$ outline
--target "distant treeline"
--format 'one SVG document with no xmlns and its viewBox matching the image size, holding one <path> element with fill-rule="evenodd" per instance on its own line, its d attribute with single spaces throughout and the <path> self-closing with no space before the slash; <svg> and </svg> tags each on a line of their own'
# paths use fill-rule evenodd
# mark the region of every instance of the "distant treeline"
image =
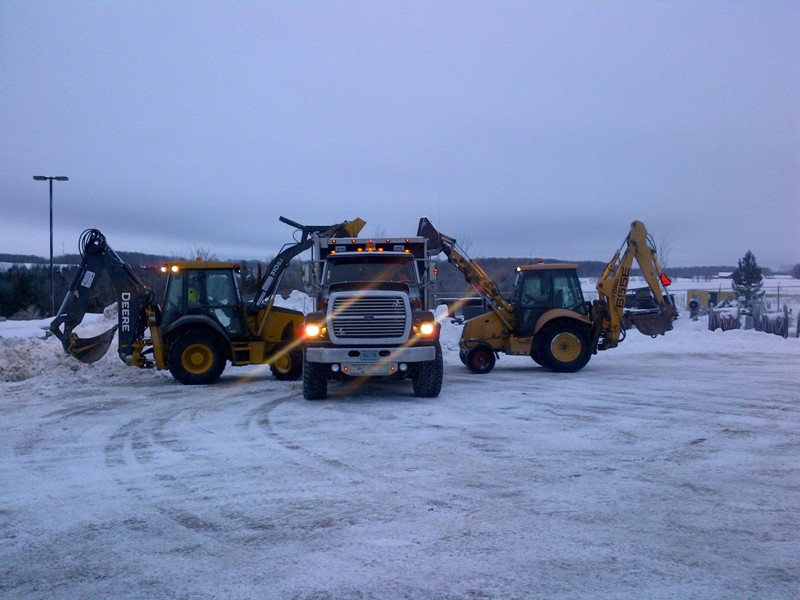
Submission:
<svg viewBox="0 0 800 600">
<path fill-rule="evenodd" d="M 133 252 L 118 252 L 119 256 L 128 264 L 132 265 L 153 267 L 161 265 L 171 260 L 184 260 L 179 257 L 169 257 Z M 27 264 L 36 265 L 40 264 L 49 266 L 49 258 L 43 258 L 39 256 L 0 253 L 0 263 L 4 263 Z M 53 261 L 55 265 L 79 265 L 82 261 L 80 254 L 65 254 L 58 256 L 54 256 Z"/>
</svg>

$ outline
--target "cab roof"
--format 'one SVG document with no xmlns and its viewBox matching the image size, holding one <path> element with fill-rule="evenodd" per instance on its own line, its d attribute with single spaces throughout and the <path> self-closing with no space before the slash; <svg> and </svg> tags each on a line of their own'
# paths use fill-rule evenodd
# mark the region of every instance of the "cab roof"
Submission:
<svg viewBox="0 0 800 600">
<path fill-rule="evenodd" d="M 528 271 L 551 270 L 562 270 L 571 269 L 575 270 L 579 268 L 578 263 L 537 263 L 530 265 L 520 265 L 516 267 L 516 271 Z"/>
<path fill-rule="evenodd" d="M 240 264 L 236 262 L 224 261 L 208 261 L 196 260 L 194 261 L 173 261 L 163 265 L 168 268 L 174 266 L 180 270 L 189 269 L 224 270 L 232 269 L 237 270 L 241 268 Z"/>
<path fill-rule="evenodd" d="M 414 256 L 410 252 L 390 251 L 333 251 L 327 255 L 327 259 L 335 260 L 338 258 L 361 258 L 366 256 L 375 257 L 389 257 L 393 258 L 404 257 L 408 257 L 413 260 Z"/>
</svg>

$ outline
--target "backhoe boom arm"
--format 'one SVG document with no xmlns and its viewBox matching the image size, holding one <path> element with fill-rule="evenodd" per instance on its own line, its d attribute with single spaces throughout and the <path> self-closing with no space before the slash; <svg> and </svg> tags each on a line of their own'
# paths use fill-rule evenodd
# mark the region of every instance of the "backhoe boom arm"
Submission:
<svg viewBox="0 0 800 600">
<path fill-rule="evenodd" d="M 481 296 L 489 305 L 509 331 L 515 331 L 515 312 L 513 306 L 500 292 L 497 285 L 478 263 L 468 257 L 464 251 L 459 247 L 455 239 L 439 232 L 433 225 L 428 218 L 422 217 L 419 223 L 417 235 L 427 238 L 430 253 L 435 254 L 442 252 L 447 256 L 449 262 L 455 266 L 463 274 L 465 279 Z"/>
<path fill-rule="evenodd" d="M 253 302 L 253 308 L 258 309 L 263 308 L 276 293 L 283 275 L 291 260 L 313 246 L 315 237 L 331 237 L 344 235 L 350 237 L 355 237 L 365 224 L 363 220 L 359 218 L 333 225 L 313 226 L 306 226 L 281 216 L 279 220 L 298 229 L 301 237 L 296 242 L 285 245 L 277 255 L 271 260 L 259 285 L 260 290 Z"/>
<path fill-rule="evenodd" d="M 670 300 L 666 288 L 671 282 L 663 272 L 659 263 L 655 246 L 642 222 L 634 221 L 631 225 L 631 229 L 622 246 L 615 254 L 604 270 L 596 286 L 604 314 L 600 325 L 598 349 L 603 350 L 617 346 L 622 336 L 623 327 L 622 320 L 633 261 L 636 260 L 658 307 L 657 313 L 630 315 L 631 320 L 640 332 L 652 336 L 663 334 L 672 328 L 672 323 L 677 317 L 677 312 Z"/>
<path fill-rule="evenodd" d="M 81 264 L 72 280 L 57 314 L 49 326 L 50 331 L 60 340 L 66 352 L 86 363 L 94 362 L 103 356 L 111 343 L 115 331 L 119 331 L 119 356 L 126 363 L 134 351 L 134 343 L 142 337 L 146 327 L 157 324 L 157 310 L 154 306 L 154 293 L 112 249 L 107 243 L 104 235 L 96 229 L 85 230 L 80 238 Z M 115 291 L 118 307 L 118 325 L 94 338 L 80 339 L 73 331 L 82 321 L 87 310 L 92 290 L 96 287 L 104 270 L 108 273 Z"/>
</svg>

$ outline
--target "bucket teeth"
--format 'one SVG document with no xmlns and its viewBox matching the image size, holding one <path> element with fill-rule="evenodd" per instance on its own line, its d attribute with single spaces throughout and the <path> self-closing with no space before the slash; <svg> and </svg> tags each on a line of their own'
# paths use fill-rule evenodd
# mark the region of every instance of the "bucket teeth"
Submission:
<svg viewBox="0 0 800 600">
<path fill-rule="evenodd" d="M 90 364 L 95 362 L 105 355 L 113 340 L 117 327 L 115 326 L 109 330 L 99 335 L 89 338 L 82 339 L 74 334 L 70 334 L 70 342 L 67 349 L 67 353 L 84 363 Z"/>
</svg>

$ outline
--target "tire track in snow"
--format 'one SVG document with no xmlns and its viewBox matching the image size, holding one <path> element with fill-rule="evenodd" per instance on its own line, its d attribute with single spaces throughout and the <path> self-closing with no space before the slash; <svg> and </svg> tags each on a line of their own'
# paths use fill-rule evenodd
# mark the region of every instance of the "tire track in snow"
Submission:
<svg viewBox="0 0 800 600">
<path fill-rule="evenodd" d="M 114 479 L 120 487 L 144 504 L 150 504 L 157 513 L 188 530 L 203 534 L 213 534 L 227 529 L 231 516 L 216 508 L 224 497 L 224 483 L 211 480 L 215 432 L 204 426 L 203 414 L 219 411 L 223 416 L 228 415 L 257 392 L 236 393 L 241 387 L 237 384 L 233 390 L 221 383 L 218 394 L 200 403 L 180 399 L 186 395 L 186 388 L 157 394 L 171 398 L 172 402 L 161 404 L 149 404 L 142 408 L 148 414 L 133 418 L 122 425 L 109 437 L 103 449 L 106 467 L 114 471 Z M 187 469 L 179 463 L 197 465 L 186 477 Z M 161 488 L 165 492 L 153 494 L 153 486 Z M 158 503 L 151 503 L 152 497 L 163 498 Z M 152 518 L 147 521 L 154 526 Z"/>
<path fill-rule="evenodd" d="M 245 414 L 238 424 L 242 428 L 251 432 L 256 429 L 286 452 L 289 459 L 308 469 L 317 473 L 323 473 L 328 476 L 332 474 L 344 477 L 349 477 L 339 472 L 347 472 L 351 478 L 352 475 L 365 476 L 365 471 L 339 460 L 327 457 L 307 446 L 295 436 L 288 435 L 288 429 L 281 430 L 273 424 L 272 414 L 275 410 L 291 400 L 297 400 L 299 395 L 295 392 L 288 394 L 266 402 Z"/>
</svg>

